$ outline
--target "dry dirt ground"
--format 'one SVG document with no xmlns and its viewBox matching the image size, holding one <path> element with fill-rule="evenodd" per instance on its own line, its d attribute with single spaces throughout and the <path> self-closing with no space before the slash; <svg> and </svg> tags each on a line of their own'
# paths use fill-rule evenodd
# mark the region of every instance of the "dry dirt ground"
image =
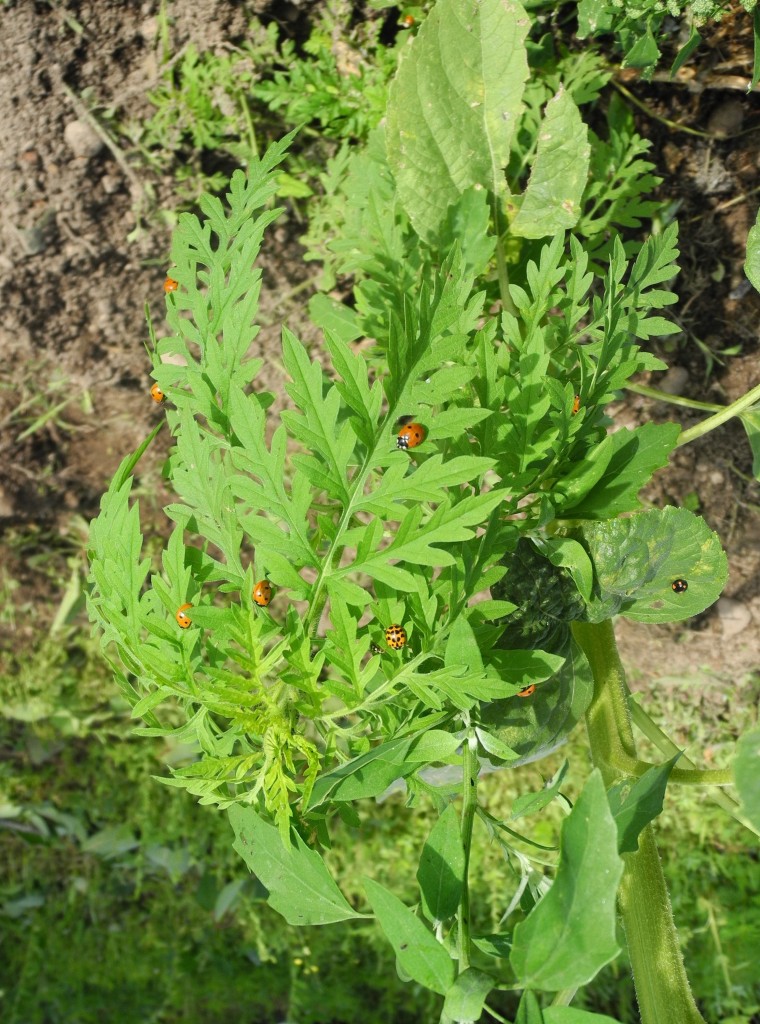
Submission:
<svg viewBox="0 0 760 1024">
<path fill-rule="evenodd" d="M 170 234 L 154 210 L 175 206 L 171 180 L 159 178 L 133 157 L 122 138 L 100 130 L 92 114 L 112 110 L 125 122 L 150 115 L 148 96 L 159 78 L 158 4 L 99 0 L 11 0 L 1 7 L 3 88 L 0 92 L 0 263 L 3 314 L 0 326 L 0 600 L 14 605 L 0 617 L 0 652 L 24 649 L 48 626 L 59 604 L 64 570 L 50 569 L 84 553 L 84 523 L 97 512 L 99 497 L 124 453 L 135 448 L 160 414 L 150 399 L 144 304 L 160 310 Z M 742 267 L 746 234 L 756 216 L 760 159 L 760 93 L 745 93 L 752 66 L 751 22 L 728 18 L 674 82 L 665 74 L 644 85 L 623 74 L 618 80 L 644 104 L 636 113 L 639 132 L 653 142 L 653 158 L 664 179 L 659 191 L 674 202 L 681 227 L 682 273 L 676 286 L 682 299 L 674 312 L 684 330 L 667 357 L 672 366 L 664 386 L 690 397 L 724 404 L 759 382 L 760 297 L 746 287 Z M 637 687 L 648 687 L 664 675 L 689 675 L 725 692 L 758 669 L 760 621 L 760 488 L 751 476 L 751 453 L 739 424 L 734 422 L 680 451 L 646 494 L 649 501 L 696 506 L 722 538 L 731 562 L 725 601 L 698 619 L 673 629 L 620 624 L 621 646 Z M 218 0 L 174 0 L 169 4 L 171 53 L 193 42 L 200 49 L 242 41 L 253 12 L 293 25 L 308 19 L 308 8 L 299 4 L 257 5 Z M 286 217 L 270 236 L 265 261 L 265 295 L 278 296 L 309 276 L 297 241 L 298 227 Z M 622 423 L 678 418 L 691 427 L 701 415 L 630 394 L 617 407 Z M 257 339 L 264 355 L 276 344 L 278 329 L 273 324 Z M 159 446 L 142 469 L 160 486 Z M 297 310 L 274 309 L 271 298 L 263 317 L 289 316 L 297 328 Z M 663 386 L 662 373 L 643 383 Z"/>
</svg>

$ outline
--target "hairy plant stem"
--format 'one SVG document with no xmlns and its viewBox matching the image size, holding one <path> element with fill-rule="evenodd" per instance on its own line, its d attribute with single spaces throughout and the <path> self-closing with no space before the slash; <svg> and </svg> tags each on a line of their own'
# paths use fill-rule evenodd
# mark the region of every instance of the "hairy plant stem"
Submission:
<svg viewBox="0 0 760 1024">
<path fill-rule="evenodd" d="M 477 740 L 473 732 L 469 731 L 463 749 L 463 798 L 461 822 L 461 834 L 464 852 L 464 878 L 462 894 L 458 914 L 458 954 L 459 974 L 470 968 L 470 897 L 468 876 L 474 819 L 477 807 L 477 789 L 479 766 L 477 754 Z"/>
<path fill-rule="evenodd" d="M 623 855 L 625 867 L 619 893 L 619 905 L 623 920 L 642 1024 L 706 1024 L 694 1002 L 682 958 L 668 893 L 651 825 L 640 832 L 638 852 Z M 573 634 L 588 659 L 594 677 L 594 696 L 585 718 L 593 760 L 608 787 L 621 779 L 621 774 L 615 765 L 616 755 L 621 750 L 635 759 L 635 747 L 624 670 L 617 651 L 611 619 L 598 624 L 577 622 L 572 625 Z"/>
</svg>

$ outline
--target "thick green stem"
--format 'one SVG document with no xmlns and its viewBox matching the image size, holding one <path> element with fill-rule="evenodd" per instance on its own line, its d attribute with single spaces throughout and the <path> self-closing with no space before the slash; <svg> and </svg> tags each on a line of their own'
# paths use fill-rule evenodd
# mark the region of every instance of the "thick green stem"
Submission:
<svg viewBox="0 0 760 1024">
<path fill-rule="evenodd" d="M 625 867 L 619 893 L 619 903 L 624 925 L 642 1024 L 705 1024 L 693 999 L 684 967 L 666 885 L 651 826 L 647 826 L 640 834 L 638 852 L 623 855 Z M 617 651 L 612 622 L 607 620 L 599 624 L 573 623 L 573 634 L 589 661 L 594 679 L 594 695 L 586 720 L 593 762 L 599 767 L 607 787 L 620 780 L 620 774 L 615 765 L 619 753 L 635 759 L 635 749 L 624 670 Z"/>
<path fill-rule="evenodd" d="M 706 1024 L 693 999 L 686 975 L 668 893 L 651 824 L 639 834 L 639 848 L 636 853 L 624 855 L 625 869 L 619 892 L 619 904 L 623 918 L 642 1024 Z"/>
<path fill-rule="evenodd" d="M 461 828 L 461 833 L 464 852 L 464 881 L 458 916 L 458 951 L 459 973 L 464 972 L 470 965 L 470 914 L 469 867 L 474 819 L 477 806 L 477 787 L 479 768 L 477 753 L 476 739 L 474 734 L 468 736 L 463 748 L 463 798 Z"/>
</svg>

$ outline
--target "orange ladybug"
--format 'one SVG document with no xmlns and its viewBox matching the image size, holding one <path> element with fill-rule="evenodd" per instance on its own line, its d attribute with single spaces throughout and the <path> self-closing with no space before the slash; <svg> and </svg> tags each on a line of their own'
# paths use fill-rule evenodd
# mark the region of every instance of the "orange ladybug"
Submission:
<svg viewBox="0 0 760 1024">
<path fill-rule="evenodd" d="M 407 450 L 416 447 L 424 441 L 426 435 L 425 428 L 419 423 L 412 422 L 404 425 L 399 432 L 397 438 L 397 448 Z"/>
<path fill-rule="evenodd" d="M 385 638 L 388 646 L 397 651 L 406 645 L 407 639 L 407 635 L 405 630 L 400 624 L 392 624 L 385 630 Z"/>
<path fill-rule="evenodd" d="M 527 698 L 531 696 L 535 692 L 536 688 L 535 684 L 531 684 L 524 688 L 517 693 L 517 696 L 521 698 Z"/>
<path fill-rule="evenodd" d="M 189 603 L 185 603 L 180 607 L 176 613 L 176 620 L 179 626 L 184 629 L 188 628 L 191 624 L 191 620 L 186 610 L 194 607 Z"/>
<path fill-rule="evenodd" d="M 156 403 L 160 403 L 164 402 L 166 398 L 165 394 L 157 383 L 154 383 L 151 388 L 150 391 L 151 396 Z"/>
<path fill-rule="evenodd" d="M 166 294 L 177 291 L 179 285 L 177 281 L 170 277 L 168 275 L 164 282 L 164 290 Z"/>
<path fill-rule="evenodd" d="M 401 23 L 405 28 L 409 28 L 413 27 L 415 23 L 415 19 L 413 15 L 407 13 L 402 19 Z"/>
<path fill-rule="evenodd" d="M 575 415 L 579 412 L 581 404 L 581 400 L 580 395 L 576 394 L 574 397 L 572 408 L 572 414 Z"/>
<path fill-rule="evenodd" d="M 269 605 L 272 597 L 272 588 L 270 583 L 266 578 L 256 583 L 252 593 L 252 599 L 259 607 L 265 607 Z"/>
</svg>

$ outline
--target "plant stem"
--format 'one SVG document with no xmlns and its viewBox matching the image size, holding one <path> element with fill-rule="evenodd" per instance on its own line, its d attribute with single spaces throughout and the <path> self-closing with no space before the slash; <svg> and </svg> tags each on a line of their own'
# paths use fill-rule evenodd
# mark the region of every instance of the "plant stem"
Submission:
<svg viewBox="0 0 760 1024">
<path fill-rule="evenodd" d="M 670 404 L 712 412 L 721 412 L 725 407 L 717 404 L 699 401 L 678 395 L 674 395 L 646 385 L 628 382 L 625 386 L 626 390 L 647 397 Z"/>
<path fill-rule="evenodd" d="M 735 416 L 739 415 L 760 400 L 760 385 L 758 385 L 743 396 L 714 415 L 709 417 L 680 435 L 677 445 L 679 447 L 702 436 Z"/>
<path fill-rule="evenodd" d="M 672 909 L 651 824 L 647 825 L 639 835 L 639 850 L 635 853 L 623 855 L 625 867 L 619 893 L 619 904 L 623 919 L 642 1024 L 705 1024 L 692 996 L 685 970 L 672 913 Z"/>
<path fill-rule="evenodd" d="M 698 130 L 686 125 L 669 120 L 657 114 L 649 107 L 640 100 L 635 97 L 624 85 L 613 78 L 611 83 L 627 100 L 647 114 L 651 118 L 661 123 L 673 131 L 678 131 L 693 135 L 698 137 L 710 139 L 716 137 L 710 133 Z"/>
<path fill-rule="evenodd" d="M 688 768 L 696 768 L 696 764 L 682 752 L 666 733 L 661 730 L 642 707 L 633 699 L 629 696 L 629 707 L 634 725 L 665 755 L 671 757 L 680 752 L 680 761 Z M 727 793 L 719 789 L 708 792 L 710 799 L 756 836 L 760 837 L 760 831 L 740 813 L 738 802 Z"/>
<path fill-rule="evenodd" d="M 469 731 L 463 748 L 463 799 L 461 825 L 461 834 L 464 852 L 464 874 L 462 895 L 458 913 L 458 950 L 459 974 L 463 973 L 470 965 L 470 897 L 468 876 L 474 819 L 477 806 L 477 787 L 479 768 L 477 752 L 477 741 L 474 731 Z"/>
<path fill-rule="evenodd" d="M 683 963 L 668 893 L 651 825 L 647 825 L 639 835 L 639 851 L 623 855 L 625 867 L 619 893 L 619 904 L 623 920 L 642 1024 L 705 1024 L 694 1002 Z M 617 651 L 611 619 L 598 624 L 573 622 L 573 634 L 588 659 L 594 679 L 594 695 L 586 720 L 593 762 L 599 767 L 607 787 L 619 780 L 620 774 L 614 766 L 616 752 L 621 750 L 635 758 L 635 748 L 624 670 Z"/>
</svg>

